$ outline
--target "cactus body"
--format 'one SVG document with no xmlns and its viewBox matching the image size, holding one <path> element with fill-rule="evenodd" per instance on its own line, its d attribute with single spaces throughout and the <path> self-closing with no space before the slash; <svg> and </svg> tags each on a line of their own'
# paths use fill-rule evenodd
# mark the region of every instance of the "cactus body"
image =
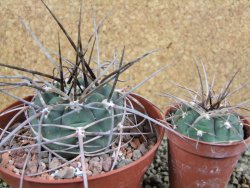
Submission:
<svg viewBox="0 0 250 188">
<path fill-rule="evenodd" d="M 226 142 L 243 140 L 243 127 L 239 116 L 233 114 L 227 115 L 229 114 L 224 114 L 217 116 L 209 116 L 209 114 L 206 116 L 202 116 L 193 109 L 184 105 L 183 105 L 173 114 L 174 118 L 171 121 L 172 125 L 175 125 L 176 130 L 180 133 L 193 139 L 213 143 L 221 143 Z"/>
<path fill-rule="evenodd" d="M 89 106 L 91 103 L 91 108 L 87 107 L 81 106 L 77 109 L 73 109 L 68 105 L 64 105 L 69 103 L 69 101 L 66 101 L 61 97 L 54 93 L 45 92 L 42 95 L 44 102 L 52 108 L 49 112 L 47 116 L 43 118 L 42 123 L 41 133 L 43 138 L 51 140 L 74 134 L 76 130 L 71 130 L 67 128 L 61 128 L 53 126 L 43 126 L 43 124 L 47 124 L 66 125 L 72 127 L 84 127 L 89 124 L 98 120 L 105 118 L 110 117 L 85 129 L 85 132 L 92 132 L 96 133 L 109 131 L 112 130 L 112 119 L 113 117 L 114 127 L 121 121 L 123 115 L 112 117 L 110 110 L 101 102 L 106 99 L 107 99 L 111 91 L 111 85 L 107 84 L 106 85 L 97 89 L 97 90 L 87 97 L 84 104 Z M 78 141 L 78 137 L 73 138 L 65 139 L 56 143 L 46 145 L 51 149 L 56 151 L 62 156 L 66 158 L 71 158 L 79 153 L 79 146 L 70 149 L 66 146 L 60 145 L 60 143 L 68 144 L 77 145 Z M 109 136 L 104 135 L 92 141 L 89 140 L 97 136 L 87 136 L 84 138 L 84 142 L 91 141 L 84 145 L 85 152 L 94 152 L 104 148 L 108 146 L 109 142 Z M 33 103 L 37 105 L 43 107 L 39 97 L 35 95 Z M 114 101 L 121 96 L 118 92 L 114 92 L 110 101 Z M 113 109 L 113 115 L 123 114 L 121 110 Z M 115 105 L 124 106 L 123 100 L 119 100 Z M 31 124 L 39 124 L 39 119 L 37 119 L 33 121 L 32 120 Z M 34 125 L 33 131 L 37 133 L 38 131 L 38 127 Z M 29 116 L 31 116 L 35 113 L 29 110 Z M 68 152 L 61 151 L 67 149 Z M 73 151 L 76 154 L 72 154 Z"/>
</svg>

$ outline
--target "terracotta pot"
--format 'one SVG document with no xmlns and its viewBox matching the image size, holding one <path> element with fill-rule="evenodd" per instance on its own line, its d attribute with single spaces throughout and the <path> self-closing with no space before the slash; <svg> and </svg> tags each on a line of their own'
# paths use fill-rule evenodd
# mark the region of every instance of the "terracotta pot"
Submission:
<svg viewBox="0 0 250 188">
<path fill-rule="evenodd" d="M 170 186 L 172 188 L 197 188 L 201 187 L 208 188 L 220 188 L 227 187 L 230 177 L 242 153 L 247 149 L 247 145 L 250 141 L 250 128 L 249 123 L 245 121 L 244 129 L 245 137 L 245 141 L 234 142 L 230 144 L 210 144 L 212 143 L 198 141 L 180 134 L 180 133 L 173 131 L 167 131 L 168 143 L 168 162 L 169 166 Z M 165 116 L 168 116 L 172 109 L 171 108 L 166 111 Z M 169 124 L 169 128 L 173 129 L 172 128 Z"/>
<path fill-rule="evenodd" d="M 158 138 L 157 142 L 154 147 L 138 160 L 123 167 L 103 174 L 99 175 L 92 176 L 88 178 L 89 188 L 99 188 L 101 187 L 106 188 L 120 188 L 118 187 L 126 188 L 136 188 L 141 187 L 143 179 L 144 174 L 147 169 L 152 162 L 156 153 L 157 149 L 160 144 L 164 134 L 164 129 L 156 126 L 156 130 L 158 134 Z M 39 178 L 24 177 L 23 188 L 83 188 L 82 178 L 69 179 L 57 180 L 47 180 Z M 20 177 L 11 171 L 4 168 L 0 166 L 0 177 L 5 181 L 13 188 L 18 188 L 19 186 Z M 135 96 L 137 100 L 141 102 L 150 116 L 155 119 L 162 119 L 162 116 L 158 109 L 152 105 L 149 101 L 139 96 Z M 2 116 L 0 116 L 1 128 L 5 127 L 10 120 L 17 112 L 13 112 Z M 20 102 L 16 102 L 11 105 L 3 110 L 4 111 L 13 107 L 21 104 Z M 19 120 L 25 119 L 23 115 L 19 117 Z M 26 97 L 26 100 L 31 100 L 31 97 Z"/>
</svg>

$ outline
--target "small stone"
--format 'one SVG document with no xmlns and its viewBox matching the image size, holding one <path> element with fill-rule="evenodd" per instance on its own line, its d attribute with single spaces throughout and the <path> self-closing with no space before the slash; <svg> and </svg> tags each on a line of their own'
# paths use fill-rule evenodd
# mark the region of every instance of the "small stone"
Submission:
<svg viewBox="0 0 250 188">
<path fill-rule="evenodd" d="M 92 173 L 92 175 L 97 175 L 101 173 L 101 172 L 96 171 L 98 170 L 94 170 Z"/>
<path fill-rule="evenodd" d="M 140 129 L 139 131 L 138 128 L 132 128 L 132 130 L 131 128 L 129 132 L 132 133 L 140 133 Z"/>
<path fill-rule="evenodd" d="M 9 157 L 9 153 L 4 153 L 3 155 L 2 153 L 2 157 L 1 164 L 4 166 L 6 166 L 8 163 L 10 159 Z"/>
<path fill-rule="evenodd" d="M 144 143 L 143 143 L 139 145 L 138 150 L 140 150 L 140 152 L 144 155 L 147 151 L 147 150 Z"/>
<path fill-rule="evenodd" d="M 164 176 L 168 176 L 168 172 L 162 172 L 160 173 Z"/>
<path fill-rule="evenodd" d="M 126 157 L 126 159 L 132 159 L 133 154 L 132 151 L 128 151 L 130 152 L 127 152 Z"/>
<path fill-rule="evenodd" d="M 48 154 L 49 156 L 48 152 L 42 152 L 41 157 L 44 158 L 48 158 Z"/>
<path fill-rule="evenodd" d="M 135 160 L 139 159 L 142 155 L 140 151 L 141 150 L 134 150 L 133 153 L 133 160 Z"/>
<path fill-rule="evenodd" d="M 241 188 L 249 188 L 249 185 L 245 184 L 241 184 Z"/>
<path fill-rule="evenodd" d="M 77 161 L 76 161 L 72 163 L 71 162 L 71 166 L 75 168 L 81 168 L 82 164 L 81 166 L 81 162 Z M 86 165 L 88 165 L 88 163 L 85 163 L 85 166 L 87 169 Z"/>
<path fill-rule="evenodd" d="M 149 144 L 148 148 L 149 150 L 153 148 L 154 146 L 154 144 Z"/>
<path fill-rule="evenodd" d="M 47 173 L 43 173 L 41 176 L 41 178 L 49 180 L 55 180 L 53 179 L 55 178 Z"/>
<path fill-rule="evenodd" d="M 75 174 L 74 172 L 75 176 L 82 176 L 83 174 L 83 173 L 80 169 L 76 167 L 75 170 Z"/>
<path fill-rule="evenodd" d="M 238 181 L 234 176 L 231 183 L 237 185 L 238 183 Z"/>
<path fill-rule="evenodd" d="M 123 159 L 117 164 L 117 168 L 120 168 L 124 166 L 133 162 L 131 159 Z"/>
<path fill-rule="evenodd" d="M 86 157 L 85 160 L 85 162 L 89 162 L 90 158 L 91 157 Z"/>
<path fill-rule="evenodd" d="M 137 149 L 140 144 L 140 142 L 139 138 L 134 138 L 130 143 L 130 144 L 132 148 Z"/>
<path fill-rule="evenodd" d="M 246 180 L 248 180 L 250 183 L 250 174 L 248 175 L 247 173 L 245 176 Z"/>
<path fill-rule="evenodd" d="M 110 157 L 104 157 L 103 160 L 103 164 L 102 162 L 103 167 L 102 167 L 105 172 L 108 172 L 111 168 L 112 162 L 112 158 Z"/>
<path fill-rule="evenodd" d="M 77 162 L 72 162 L 71 165 L 72 167 L 77 168 L 78 166 Z"/>
<path fill-rule="evenodd" d="M 58 168 L 61 164 L 61 162 L 59 161 L 60 160 L 55 157 L 54 156 L 52 160 L 49 164 L 49 169 L 54 169 Z"/>
<path fill-rule="evenodd" d="M 152 174 L 157 174 L 157 171 L 154 169 L 151 170 Z"/>
<path fill-rule="evenodd" d="M 31 140 L 30 143 L 30 145 L 34 145 L 36 142 L 33 140 Z M 31 150 L 31 152 L 32 152 L 32 151 Z"/>
<path fill-rule="evenodd" d="M 13 160 L 9 160 L 8 164 L 13 165 L 14 165 L 14 161 Z"/>
<path fill-rule="evenodd" d="M 241 175 L 241 172 L 236 172 L 235 177 L 238 179 L 240 179 Z"/>
<path fill-rule="evenodd" d="M 38 151 L 38 147 L 37 146 L 33 147 L 33 149 L 31 150 L 31 154 L 36 154 L 40 151 Z M 32 145 L 31 143 L 30 145 Z"/>
<path fill-rule="evenodd" d="M 249 160 L 245 157 L 242 157 L 239 161 L 242 163 L 247 163 L 248 161 Z"/>
<path fill-rule="evenodd" d="M 88 170 L 86 172 L 87 176 L 91 176 L 93 174 L 92 171 Z"/>
<path fill-rule="evenodd" d="M 7 164 L 6 168 L 11 171 L 13 171 L 14 167 L 12 164 Z"/>
<path fill-rule="evenodd" d="M 71 167 L 64 167 L 64 168 L 60 170 L 56 173 L 54 175 L 55 178 L 60 179 L 66 179 L 73 178 L 75 173 L 75 168 Z"/>
<path fill-rule="evenodd" d="M 24 157 L 21 157 L 17 156 L 14 163 L 14 166 L 19 169 L 23 169 L 26 158 L 26 154 L 24 155 L 22 156 Z"/>
<path fill-rule="evenodd" d="M 10 156 L 13 156 L 14 158 L 17 157 L 23 157 L 25 153 L 25 150 L 24 149 L 21 149 L 17 150 L 11 151 Z"/>
<path fill-rule="evenodd" d="M 25 146 L 29 144 L 30 143 L 29 140 L 22 140 L 21 142 L 23 147 L 24 146 Z"/>
<path fill-rule="evenodd" d="M 132 141 L 131 140 L 130 144 L 132 148 L 136 148 L 137 147 L 135 143 Z"/>
<path fill-rule="evenodd" d="M 38 158 L 38 156 L 39 155 L 36 154 L 32 155 L 31 160 L 34 160 L 32 161 L 36 160 L 37 162 Z"/>
<path fill-rule="evenodd" d="M 122 155 L 126 155 L 126 150 L 123 146 L 121 149 L 120 147 L 120 153 L 121 151 Z"/>
<path fill-rule="evenodd" d="M 33 161 L 28 161 L 27 165 L 27 169 L 29 173 L 29 174 L 33 174 L 37 173 L 38 167 L 38 161 L 36 160 L 31 160 Z"/>
<path fill-rule="evenodd" d="M 169 177 L 167 176 L 162 180 L 165 182 L 169 182 Z"/>
<path fill-rule="evenodd" d="M 90 161 L 100 161 L 100 158 L 98 157 L 94 157 L 89 160 Z"/>
<path fill-rule="evenodd" d="M 246 151 L 244 154 L 245 156 L 250 157 L 250 151 Z"/>
<path fill-rule="evenodd" d="M 87 168 L 93 172 L 93 174 L 97 174 L 101 172 L 102 170 L 102 161 L 99 161 L 101 160 L 97 157 L 92 158 L 89 162 L 89 168 Z"/>
<path fill-rule="evenodd" d="M 13 172 L 17 174 L 20 174 L 20 170 L 16 168 L 13 168 Z"/>
<path fill-rule="evenodd" d="M 141 143 L 140 138 L 135 138 L 133 139 L 137 146 L 139 146 Z"/>
<path fill-rule="evenodd" d="M 40 162 L 38 169 L 38 173 L 43 172 L 46 168 L 46 164 L 44 162 Z"/>
<path fill-rule="evenodd" d="M 46 164 L 50 163 L 49 162 L 49 159 L 47 158 L 43 158 L 42 161 L 43 162 Z"/>
<path fill-rule="evenodd" d="M 123 138 L 124 143 L 125 142 L 129 142 L 130 141 L 132 137 L 129 135 L 124 135 Z"/>
<path fill-rule="evenodd" d="M 236 170 L 236 172 L 242 172 L 243 170 L 243 168 L 241 167 L 237 167 Z"/>
</svg>

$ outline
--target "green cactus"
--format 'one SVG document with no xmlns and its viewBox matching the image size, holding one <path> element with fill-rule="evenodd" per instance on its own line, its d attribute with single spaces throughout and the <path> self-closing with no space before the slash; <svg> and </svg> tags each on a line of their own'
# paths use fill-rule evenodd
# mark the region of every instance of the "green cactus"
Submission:
<svg viewBox="0 0 250 188">
<path fill-rule="evenodd" d="M 53 93 L 46 92 L 42 94 L 44 102 L 52 108 L 47 116 L 42 119 L 42 124 L 50 124 L 65 125 L 73 127 L 84 127 L 90 123 L 94 122 L 101 119 L 106 118 L 111 116 L 110 112 L 102 102 L 103 100 L 107 99 L 111 91 L 112 87 L 109 83 L 98 89 L 87 97 L 84 104 L 90 104 L 94 108 L 89 108 L 81 106 L 77 110 L 71 109 L 69 105 L 63 106 L 57 104 L 68 104 L 69 102 L 64 99 L 57 94 Z M 53 126 L 42 126 L 42 130 L 41 128 L 43 138 L 50 140 L 67 136 L 76 132 L 67 128 L 61 128 Z M 93 152 L 107 147 L 109 143 L 109 136 L 103 136 L 90 142 L 84 146 L 85 152 Z M 93 125 L 84 131 L 97 133 L 112 130 L 111 125 L 112 117 Z M 114 127 L 121 121 L 122 116 L 115 116 L 115 115 L 123 113 L 121 110 L 114 109 Z M 67 146 L 63 146 L 58 144 L 53 143 L 47 145 L 50 149 L 59 151 L 67 148 Z M 74 137 L 60 141 L 61 143 L 68 144 L 76 145 L 78 141 L 78 137 Z M 42 108 L 42 104 L 39 97 L 35 95 L 34 99 L 34 103 Z M 60 155 L 66 158 L 71 158 L 75 156 L 70 153 L 64 152 L 60 153 Z M 114 101 L 121 96 L 118 92 L 114 92 L 110 101 Z M 79 147 L 72 149 L 66 151 L 70 152 L 79 153 Z M 124 106 L 123 100 L 117 100 L 116 105 Z M 91 139 L 96 136 L 86 136 L 84 141 L 87 141 Z M 33 124 L 39 124 L 39 118 L 31 122 Z M 29 116 L 34 115 L 33 111 L 29 109 Z M 37 132 L 39 128 L 35 125 L 33 131 Z"/>
<path fill-rule="evenodd" d="M 205 66 L 201 61 L 202 72 L 197 62 L 195 62 L 199 80 L 199 90 L 193 90 L 185 86 L 179 84 L 173 83 L 182 89 L 188 92 L 188 95 L 185 95 L 185 98 L 177 97 L 171 94 L 167 93 L 166 96 L 170 97 L 176 101 L 180 104 L 172 108 L 176 109 L 170 112 L 169 117 L 166 117 L 172 125 L 172 128 L 181 134 L 193 139 L 206 142 L 218 144 L 245 140 L 244 139 L 243 120 L 239 114 L 240 114 L 239 110 L 249 110 L 242 107 L 245 102 L 240 103 L 235 105 L 230 104 L 229 100 L 229 96 L 233 95 L 243 88 L 242 86 L 233 91 L 230 91 L 230 87 L 237 74 L 239 73 L 239 70 L 234 73 L 232 77 L 228 80 L 218 93 L 214 90 L 216 81 L 214 76 L 211 83 L 209 81 L 207 72 Z"/>
<path fill-rule="evenodd" d="M 226 142 L 243 140 L 243 127 L 239 116 L 232 114 L 226 114 L 218 115 L 214 116 L 204 112 L 204 115 L 200 115 L 197 111 L 183 104 L 173 115 L 174 118 L 172 118 L 171 123 L 178 132 L 193 139 L 213 143 L 219 143 Z"/>
</svg>

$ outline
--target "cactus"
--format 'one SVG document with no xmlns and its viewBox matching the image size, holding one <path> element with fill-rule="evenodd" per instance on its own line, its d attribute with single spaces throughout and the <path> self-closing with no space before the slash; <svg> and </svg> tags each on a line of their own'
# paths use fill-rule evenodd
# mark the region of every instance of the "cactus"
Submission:
<svg viewBox="0 0 250 188">
<path fill-rule="evenodd" d="M 175 125 L 176 131 L 184 135 L 194 139 L 207 142 L 218 143 L 243 140 L 243 127 L 239 116 L 234 114 L 229 114 L 221 115 L 213 117 L 213 116 L 210 117 L 209 113 L 204 114 L 200 114 L 190 107 L 185 106 L 187 105 L 182 105 L 172 116 L 176 117 L 171 120 L 171 124 Z"/>
<path fill-rule="evenodd" d="M 202 65 L 205 81 L 202 80 L 201 72 L 200 72 L 198 64 L 196 62 L 196 66 L 198 73 L 200 81 L 200 91 L 195 91 L 188 88 L 184 86 L 177 84 L 176 85 L 188 91 L 192 98 L 190 102 L 187 100 L 176 97 L 170 94 L 165 94 L 168 96 L 177 100 L 180 104 L 176 107 L 175 105 L 174 109 L 167 118 L 171 124 L 173 129 L 182 134 L 190 138 L 201 141 L 212 143 L 225 143 L 244 140 L 243 121 L 240 115 L 235 111 L 241 108 L 247 101 L 234 106 L 230 106 L 226 98 L 240 90 L 243 86 L 232 92 L 229 92 L 229 88 L 231 84 L 238 72 L 238 70 L 232 77 L 221 91 L 217 96 L 213 90 L 213 84 L 209 84 L 207 77 L 206 70 L 203 64 Z M 206 87 L 204 87 L 203 83 L 206 83 Z"/>
<path fill-rule="evenodd" d="M 10 139 L 14 137 L 24 126 L 30 128 L 34 140 L 36 140 L 39 156 L 43 149 L 62 159 L 70 160 L 80 155 L 83 169 L 85 156 L 95 156 L 107 153 L 111 153 L 115 155 L 111 171 L 114 169 L 118 158 L 119 151 L 122 146 L 122 139 L 123 135 L 131 134 L 133 136 L 144 134 L 153 134 L 153 129 L 149 132 L 143 132 L 139 128 L 146 119 L 153 120 L 148 116 L 143 108 L 138 111 L 133 107 L 132 102 L 142 107 L 130 94 L 141 85 L 156 74 L 163 68 L 154 73 L 129 91 L 119 90 L 115 88 L 119 80 L 119 76 L 132 66 L 155 51 L 148 52 L 137 58 L 129 62 L 124 63 L 125 46 L 122 51 L 118 60 L 119 53 L 116 50 L 114 57 L 111 61 L 101 62 L 98 41 L 98 34 L 105 20 L 101 20 L 97 25 L 94 15 L 94 31 L 90 37 L 87 44 L 86 49 L 83 49 L 80 31 L 81 29 L 82 1 L 80 1 L 80 5 L 77 43 L 73 41 L 66 29 L 46 4 L 41 0 L 42 3 L 53 17 L 75 52 L 74 62 L 63 57 L 61 52 L 60 37 L 58 32 L 58 53 L 52 52 L 48 50 L 43 45 L 24 19 L 20 18 L 21 23 L 31 36 L 54 68 L 52 74 L 45 73 L 21 67 L 0 63 L 0 66 L 27 73 L 26 75 L 4 76 L 0 76 L 0 78 L 10 80 L 5 82 L 0 82 L 0 92 L 20 101 L 24 103 L 23 110 L 26 116 L 26 120 L 7 136 L 3 138 L 8 126 L 0 135 L 0 147 Z M 7 91 L 13 87 L 29 87 L 35 91 L 34 97 L 31 101 L 27 101 Z M 125 122 L 132 122 L 131 117 L 136 119 L 136 115 L 143 116 L 131 125 L 126 125 Z M 129 131 L 132 128 L 140 130 L 135 132 Z M 53 58 L 57 57 L 58 61 Z M 16 117 L 13 117 L 13 122 Z"/>
<path fill-rule="evenodd" d="M 112 116 L 111 112 L 107 109 L 103 101 L 107 100 L 112 88 L 110 84 L 107 84 L 97 90 L 87 97 L 84 103 L 86 105 L 93 103 L 92 108 L 85 107 L 78 104 L 78 109 L 75 109 L 67 105 L 68 100 L 67 102 L 61 97 L 57 94 L 46 92 L 42 93 L 42 98 L 46 105 L 52 106 L 45 118 L 44 117 L 41 124 L 54 124 L 65 125 L 73 127 L 84 127 L 89 124 L 96 121 L 103 119 L 104 120 L 97 123 L 90 127 L 85 129 L 85 131 L 98 133 L 99 132 L 105 132 L 110 130 L 116 128 L 118 124 L 122 121 L 122 111 L 114 108 L 114 127 L 112 127 Z M 67 128 L 50 126 L 42 126 L 41 132 L 44 138 L 50 140 L 52 139 L 64 137 L 74 133 L 74 131 Z M 109 146 L 109 136 L 107 135 L 91 141 L 95 136 L 86 136 L 84 141 L 89 143 L 83 146 L 86 152 L 93 152 L 98 151 Z M 79 147 L 74 149 L 70 149 L 64 152 L 59 152 L 68 148 L 67 146 L 59 145 L 54 143 L 46 146 L 51 149 L 61 153 L 62 157 L 69 158 L 79 154 Z M 122 95 L 117 92 L 114 92 L 111 101 L 118 101 L 114 103 L 120 106 L 124 106 L 123 100 L 116 100 Z M 74 138 L 65 139 L 60 143 L 76 145 L 78 140 L 75 136 Z M 43 106 L 39 97 L 35 95 L 33 102 L 38 106 L 43 107 Z M 32 125 L 39 125 L 39 119 L 38 119 L 32 121 Z M 34 116 L 33 110 L 29 110 L 29 117 Z M 38 127 L 34 127 L 32 130 L 37 134 L 38 130 Z M 61 103 L 64 106 L 60 106 Z"/>
<path fill-rule="evenodd" d="M 98 34 L 105 20 L 101 20 L 97 25 L 94 12 L 93 15 L 94 31 L 90 37 L 85 50 L 81 41 L 81 19 L 83 2 L 80 0 L 80 13 L 78 27 L 78 36 L 76 44 L 72 39 L 66 29 L 46 4 L 41 0 L 44 5 L 56 22 L 72 47 L 75 52 L 74 62 L 63 57 L 61 52 L 60 37 L 58 32 L 58 53 L 49 51 L 41 42 L 25 21 L 20 17 L 21 23 L 31 36 L 49 61 L 53 66 L 53 74 L 44 73 L 26 68 L 0 63 L 1 67 L 9 68 L 27 73 L 23 75 L 19 74 L 12 76 L 0 76 L 0 78 L 7 81 L 0 82 L 0 92 L 20 101 L 21 104 L 2 113 L 12 113 L 17 111 L 17 113 L 0 133 L 0 148 L 4 146 L 8 141 L 13 139 L 17 136 L 21 138 L 28 138 L 32 140 L 31 145 L 21 145 L 14 148 L 7 148 L 0 151 L 0 154 L 6 152 L 20 150 L 28 152 L 25 162 L 29 161 L 31 150 L 36 150 L 39 165 L 42 158 L 42 154 L 44 150 L 49 153 L 49 158 L 52 156 L 60 159 L 64 163 L 63 166 L 68 165 L 76 160 L 80 159 L 84 187 L 88 187 L 85 157 L 99 156 L 108 153 L 113 158 L 110 171 L 117 167 L 121 148 L 126 146 L 132 139 L 124 143 L 124 135 L 128 136 L 132 138 L 140 136 L 147 139 L 144 135 L 154 135 L 155 131 L 150 122 L 158 123 L 159 122 L 148 116 L 144 106 L 131 94 L 139 87 L 148 80 L 168 66 L 163 67 L 149 76 L 128 91 L 115 89 L 119 80 L 119 76 L 133 65 L 139 62 L 145 57 L 156 51 L 155 49 L 129 62 L 124 63 L 125 46 L 122 51 L 118 60 L 119 53 L 115 50 L 114 57 L 111 61 L 101 62 L 98 40 Z M 34 92 L 34 96 L 22 99 L 15 95 L 11 94 L 8 90 L 20 87 L 26 87 L 31 88 Z M 18 118 L 24 114 L 25 116 L 24 121 L 19 123 L 11 132 L 9 129 L 12 124 L 22 118 Z M 62 167 L 55 168 L 36 173 L 28 174 L 31 176 L 44 173 L 52 172 Z M 22 187 L 23 175 L 28 172 L 25 171 L 26 165 L 24 165 L 22 172 L 20 187 Z M 22 135 L 22 130 L 28 130 L 29 137 Z M 142 126 L 149 126 L 149 128 L 145 128 Z"/>
</svg>

